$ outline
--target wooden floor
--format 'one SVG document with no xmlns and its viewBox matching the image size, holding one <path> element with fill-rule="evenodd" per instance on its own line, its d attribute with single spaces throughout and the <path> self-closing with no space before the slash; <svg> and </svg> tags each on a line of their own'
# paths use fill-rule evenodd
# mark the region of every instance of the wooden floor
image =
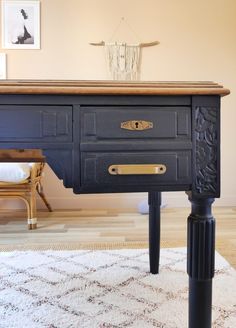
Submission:
<svg viewBox="0 0 236 328">
<path fill-rule="evenodd" d="M 119 213 L 116 211 L 108 211 L 104 210 L 92 211 L 85 210 L 71 211 L 55 211 L 51 213 L 44 211 L 38 211 L 38 230 L 28 231 L 24 212 L 16 211 L 0 211 L 0 247 L 16 245 L 38 244 L 43 245 L 54 243 L 58 244 L 83 243 L 99 243 L 114 242 L 121 243 L 125 242 L 134 243 L 147 243 L 148 239 L 148 216 L 135 213 Z M 216 248 L 236 269 L 236 208 L 221 208 L 217 207 L 213 209 L 217 224 L 217 229 Z M 186 219 L 189 213 L 189 209 L 175 208 L 164 208 L 162 211 L 162 228 L 161 233 L 162 247 L 169 247 L 186 246 Z"/>
</svg>

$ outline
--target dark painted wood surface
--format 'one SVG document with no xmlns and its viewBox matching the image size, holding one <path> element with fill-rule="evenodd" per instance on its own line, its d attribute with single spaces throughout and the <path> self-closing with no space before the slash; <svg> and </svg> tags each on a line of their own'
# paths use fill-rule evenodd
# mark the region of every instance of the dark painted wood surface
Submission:
<svg viewBox="0 0 236 328">
<path fill-rule="evenodd" d="M 192 204 L 192 211 L 188 221 L 188 273 L 190 277 L 189 314 L 189 328 L 211 328 L 211 309 L 212 281 L 214 270 L 214 220 L 211 214 L 211 205 L 214 199 L 220 196 L 220 96 L 227 95 L 230 91 L 212 82 L 146 83 L 127 83 L 54 81 L 6 81 L 0 83 L 0 149 L 42 149 L 47 161 L 58 177 L 63 180 L 65 186 L 73 189 L 75 193 L 134 192 L 149 192 L 150 218 L 150 256 L 151 272 L 158 273 L 160 229 L 160 191 L 186 191 Z M 111 165 L 133 165 L 163 164 L 166 168 L 165 174 L 143 174 L 113 175 L 108 172 Z M 152 128 L 145 130 L 127 130 L 122 128 L 122 124 L 128 121 L 150 121 Z"/>
</svg>

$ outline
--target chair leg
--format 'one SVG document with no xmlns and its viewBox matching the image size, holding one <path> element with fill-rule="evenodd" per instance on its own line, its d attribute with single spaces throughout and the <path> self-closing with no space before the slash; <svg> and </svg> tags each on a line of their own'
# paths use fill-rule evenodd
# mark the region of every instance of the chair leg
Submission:
<svg viewBox="0 0 236 328">
<path fill-rule="evenodd" d="M 22 200 L 23 200 L 26 206 L 27 212 L 27 217 L 28 229 L 31 230 L 33 229 L 32 225 L 31 214 L 31 206 L 30 193 L 25 193 L 24 195 L 18 196 L 14 195 L 13 197 L 17 197 Z"/>
<path fill-rule="evenodd" d="M 36 229 L 37 227 L 37 216 L 36 201 L 36 197 L 35 188 L 32 188 L 30 194 L 30 218 L 28 220 L 28 226 L 30 230 Z"/>
<path fill-rule="evenodd" d="M 52 213 L 52 209 L 51 206 L 48 202 L 44 193 L 43 188 L 40 182 L 37 185 L 37 191 L 39 195 L 48 209 L 50 213 L 51 211 Z"/>
</svg>

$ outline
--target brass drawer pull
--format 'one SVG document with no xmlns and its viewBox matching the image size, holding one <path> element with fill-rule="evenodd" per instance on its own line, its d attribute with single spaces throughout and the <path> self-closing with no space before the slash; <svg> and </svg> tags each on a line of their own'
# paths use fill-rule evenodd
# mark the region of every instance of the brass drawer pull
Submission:
<svg viewBox="0 0 236 328">
<path fill-rule="evenodd" d="M 113 165 L 109 166 L 108 170 L 111 175 L 147 175 L 164 174 L 166 171 L 166 166 L 163 164 L 130 164 L 122 165 L 116 164 L 118 165 Z"/>
<path fill-rule="evenodd" d="M 131 121 L 126 121 L 121 123 L 121 128 L 133 131 L 140 131 L 150 129 L 154 128 L 153 127 L 153 123 L 148 121 L 140 120 L 129 120 Z"/>
</svg>

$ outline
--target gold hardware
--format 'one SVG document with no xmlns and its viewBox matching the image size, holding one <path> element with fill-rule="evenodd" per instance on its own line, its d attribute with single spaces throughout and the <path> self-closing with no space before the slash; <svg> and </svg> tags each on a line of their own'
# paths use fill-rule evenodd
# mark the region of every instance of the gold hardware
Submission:
<svg viewBox="0 0 236 328">
<path fill-rule="evenodd" d="M 163 164 L 132 164 L 122 165 L 116 164 L 118 165 L 113 165 L 109 166 L 108 170 L 111 175 L 147 175 L 164 174 L 166 171 L 166 166 Z"/>
<path fill-rule="evenodd" d="M 126 121 L 121 123 L 121 128 L 124 129 L 135 131 L 139 130 L 139 131 L 143 130 L 152 129 L 153 127 L 153 123 L 148 121 L 140 120 L 129 120 L 131 121 Z"/>
</svg>

